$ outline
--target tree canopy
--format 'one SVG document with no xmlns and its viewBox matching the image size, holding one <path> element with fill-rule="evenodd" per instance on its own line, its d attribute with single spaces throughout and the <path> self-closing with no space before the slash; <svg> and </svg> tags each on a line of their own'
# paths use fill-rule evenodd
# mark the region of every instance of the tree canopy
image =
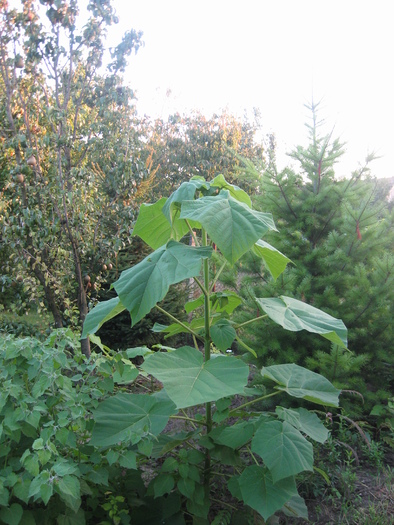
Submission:
<svg viewBox="0 0 394 525">
<path fill-rule="evenodd" d="M 106 28 L 118 21 L 110 0 L 90 0 L 87 5 L 88 18 L 84 26 L 80 27 L 80 12 L 76 1 L 39 2 L 34 0 L 24 0 L 22 10 L 10 9 L 6 1 L 2 0 L 0 26 L 0 126 L 1 208 L 1 242 L 12 262 L 8 267 L 8 284 L 15 282 L 19 274 L 31 299 L 50 310 L 58 327 L 78 316 L 82 322 L 88 310 L 89 293 L 99 284 L 118 251 L 127 241 L 134 212 L 134 197 L 144 189 L 144 181 L 151 176 L 151 164 L 142 152 L 139 129 L 136 122 L 132 91 L 123 84 L 121 75 L 130 54 L 142 45 L 142 34 L 133 30 L 126 34 L 120 44 L 105 57 Z M 105 71 L 103 64 L 106 58 L 108 64 Z"/>
</svg>

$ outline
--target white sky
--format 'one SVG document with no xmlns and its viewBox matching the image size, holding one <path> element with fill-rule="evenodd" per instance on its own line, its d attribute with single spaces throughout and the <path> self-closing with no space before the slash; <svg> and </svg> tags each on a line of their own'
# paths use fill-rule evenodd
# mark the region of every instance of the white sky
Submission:
<svg viewBox="0 0 394 525">
<path fill-rule="evenodd" d="M 138 93 L 138 110 L 149 115 L 166 117 L 169 113 L 198 109 L 208 114 L 224 108 L 241 116 L 255 107 L 261 111 L 264 130 L 275 132 L 280 148 L 287 151 L 299 144 L 306 145 L 304 124 L 309 114 L 303 104 L 322 99 L 320 118 L 326 119 L 328 132 L 335 126 L 334 135 L 347 143 L 347 154 L 337 169 L 337 175 L 348 175 L 372 150 L 384 157 L 372 163 L 373 174 L 379 177 L 394 177 L 394 73 L 393 68 L 394 34 L 392 27 L 394 4 L 391 0 L 113 0 L 120 22 L 111 36 L 119 37 L 125 29 L 143 30 L 145 45 L 131 61 L 126 74 L 127 81 Z M 165 96 L 168 89 L 172 92 L 170 97 Z"/>
</svg>

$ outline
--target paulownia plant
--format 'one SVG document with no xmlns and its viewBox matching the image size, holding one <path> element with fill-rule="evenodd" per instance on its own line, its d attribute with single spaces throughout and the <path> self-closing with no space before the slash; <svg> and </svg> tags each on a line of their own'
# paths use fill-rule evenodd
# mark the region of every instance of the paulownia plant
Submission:
<svg viewBox="0 0 394 525">
<path fill-rule="evenodd" d="M 295 477 L 301 471 L 313 471 L 313 441 L 324 442 L 329 434 L 316 413 L 303 408 L 292 409 L 277 406 L 275 412 L 258 411 L 259 402 L 269 397 L 284 394 L 326 407 L 337 407 L 340 392 L 326 378 L 294 364 L 263 367 L 259 374 L 272 386 L 271 391 L 248 386 L 249 367 L 242 356 L 229 350 L 236 340 L 238 347 L 251 352 L 238 335 L 245 323 L 238 325 L 231 320 L 233 309 L 242 307 L 242 300 L 234 291 L 218 290 L 217 282 L 226 265 L 232 265 L 250 250 L 260 257 L 275 279 L 284 270 L 289 259 L 262 239 L 265 233 L 276 228 L 271 215 L 254 210 L 248 194 L 219 175 L 209 182 L 198 176 L 182 184 L 168 199 L 164 198 L 153 204 L 142 205 L 133 233 L 143 239 L 154 251 L 135 266 L 125 271 L 113 285 L 118 297 L 97 305 L 86 317 L 82 338 L 95 333 L 102 324 L 126 309 L 130 312 L 132 325 L 137 324 L 153 307 L 163 311 L 159 304 L 171 286 L 185 280 L 201 294 L 186 304 L 185 309 L 190 315 L 188 322 L 182 322 L 169 315 L 170 325 L 154 327 L 168 336 L 182 332 L 188 333 L 193 345 L 174 349 L 165 346 L 154 352 L 147 348 L 128 349 L 128 358 L 142 355 L 145 361 L 139 368 L 139 383 L 146 377 L 147 393 L 132 393 L 133 387 L 102 402 L 93 415 L 95 422 L 91 443 L 106 450 L 123 441 L 135 454 L 137 468 L 150 472 L 150 480 L 146 496 L 133 506 L 132 518 L 134 523 L 210 523 L 214 515 L 234 508 L 234 500 L 239 500 L 266 520 L 279 510 L 293 516 L 306 516 L 306 505 L 297 492 Z M 343 323 L 320 310 L 288 296 L 269 299 L 257 299 L 258 307 L 266 314 L 246 322 L 274 322 L 291 331 L 305 330 L 317 334 L 343 347 L 347 345 L 347 331 Z M 186 427 L 170 432 L 169 419 L 180 420 Z"/>
</svg>

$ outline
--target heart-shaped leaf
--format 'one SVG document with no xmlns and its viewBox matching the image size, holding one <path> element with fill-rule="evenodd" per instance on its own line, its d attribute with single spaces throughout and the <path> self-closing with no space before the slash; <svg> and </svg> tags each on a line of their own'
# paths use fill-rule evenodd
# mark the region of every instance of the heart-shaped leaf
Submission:
<svg viewBox="0 0 394 525">
<path fill-rule="evenodd" d="M 306 330 L 313 333 L 316 333 L 342 347 L 347 347 L 347 330 L 343 322 L 322 311 L 303 302 L 286 296 L 282 296 L 279 298 L 257 298 L 256 300 L 261 307 L 272 320 L 287 330 L 294 331 Z"/>
<path fill-rule="evenodd" d="M 248 205 L 231 198 L 228 191 L 222 190 L 219 195 L 211 197 L 203 197 L 194 201 L 186 201 L 182 203 L 180 217 L 196 221 L 200 223 L 228 261 L 233 264 L 257 242 L 263 234 L 269 230 L 276 230 L 271 214 L 264 213 L 252 210 Z"/>
<path fill-rule="evenodd" d="M 201 269 L 203 259 L 210 257 L 213 250 L 209 247 L 192 247 L 171 240 L 167 245 L 159 248 L 135 266 L 123 272 L 118 280 L 113 285 L 119 296 L 121 302 L 131 314 L 133 326 L 139 321 L 160 301 L 164 298 L 168 291 L 170 285 L 175 284 L 185 279 L 198 275 Z"/>
<path fill-rule="evenodd" d="M 175 405 L 168 399 L 157 399 L 155 395 L 135 394 L 120 393 L 99 404 L 93 415 L 95 421 L 95 425 L 90 443 L 96 446 L 110 446 L 122 441 L 130 441 L 134 444 L 138 443 L 145 435 L 152 434 L 156 436 L 163 430 L 167 423 L 170 416 L 175 413 Z"/>
<path fill-rule="evenodd" d="M 319 374 L 313 372 L 294 364 L 286 364 L 282 365 L 275 365 L 268 367 L 263 367 L 261 371 L 262 376 L 270 379 L 276 382 L 278 386 L 276 388 L 286 392 L 293 397 L 300 398 L 325 406 L 332 406 L 337 407 L 339 403 L 339 398 L 340 390 L 336 389 L 328 380 Z"/>
<path fill-rule="evenodd" d="M 236 332 L 229 320 L 225 319 L 221 319 L 212 326 L 210 332 L 212 340 L 215 345 L 219 350 L 224 351 L 230 348 L 232 344 L 236 337 Z"/>
<path fill-rule="evenodd" d="M 310 442 L 305 439 L 300 432 L 287 422 L 275 421 L 270 421 L 261 423 L 254 436 L 252 442 L 252 451 L 260 455 L 266 465 L 271 472 L 274 483 L 280 480 L 299 473 L 306 470 L 313 471 L 313 448 Z"/>
<path fill-rule="evenodd" d="M 270 473 L 266 468 L 255 465 L 253 465 L 244 469 L 241 476 L 237 479 L 240 492 L 245 503 L 255 510 L 266 520 L 271 516 L 293 497 L 297 495 L 297 491 L 294 478 L 290 477 L 283 479 L 274 484 Z"/>
<path fill-rule="evenodd" d="M 0 511 L 0 520 L 9 525 L 18 525 L 22 518 L 23 513 L 23 509 L 21 505 L 17 503 L 12 503 L 9 508 L 3 507 Z"/>
<path fill-rule="evenodd" d="M 205 362 L 202 353 L 191 347 L 182 347 L 170 353 L 157 353 L 148 357 L 142 366 L 144 371 L 152 375 L 162 383 L 168 395 L 179 408 L 183 408 L 216 400 L 231 395 L 242 393 L 243 389 L 247 382 L 249 370 L 247 365 L 233 356 L 214 355 L 209 361 Z"/>
</svg>

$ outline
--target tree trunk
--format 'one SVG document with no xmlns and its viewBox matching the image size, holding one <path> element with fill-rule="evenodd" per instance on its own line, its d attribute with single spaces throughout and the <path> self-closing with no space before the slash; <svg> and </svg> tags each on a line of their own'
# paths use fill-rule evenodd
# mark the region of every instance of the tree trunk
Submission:
<svg viewBox="0 0 394 525">
<path fill-rule="evenodd" d="M 88 307 L 86 290 L 84 280 L 83 281 L 82 269 L 77 245 L 71 234 L 69 229 L 69 237 L 71 242 L 73 254 L 75 269 L 75 275 L 77 280 L 78 286 L 78 292 L 77 303 L 79 312 L 79 316 L 82 326 L 88 312 Z M 81 340 L 81 352 L 89 358 L 91 354 L 90 347 L 90 340 L 87 338 Z"/>
</svg>

